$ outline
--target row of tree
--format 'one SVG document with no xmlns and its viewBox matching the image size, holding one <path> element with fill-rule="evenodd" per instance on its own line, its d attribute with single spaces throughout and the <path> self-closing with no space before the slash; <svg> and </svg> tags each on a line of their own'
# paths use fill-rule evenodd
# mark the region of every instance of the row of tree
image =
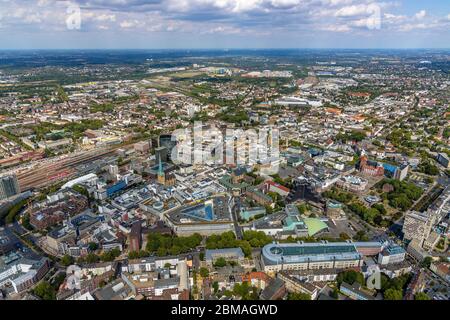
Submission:
<svg viewBox="0 0 450 320">
<path fill-rule="evenodd" d="M 24 199 L 11 207 L 8 211 L 4 219 L 5 223 L 8 224 L 12 223 L 23 208 L 26 205 L 27 201 L 28 200 Z"/>
<path fill-rule="evenodd" d="M 240 247 L 243 251 L 246 256 L 250 256 L 251 254 L 252 248 L 258 248 L 263 246 L 271 242 L 272 238 L 266 235 L 262 232 L 254 231 L 245 231 L 243 235 L 243 240 L 236 239 L 235 234 L 231 231 L 220 234 L 222 235 L 212 235 L 206 239 L 206 249 L 216 249 L 229 248 Z"/>
<path fill-rule="evenodd" d="M 159 256 L 171 255 L 175 255 L 188 252 L 200 245 L 202 241 L 202 236 L 197 233 L 187 237 L 180 237 L 169 235 L 163 235 L 155 233 L 149 233 L 147 240 L 146 250 L 148 254 L 155 254 Z"/>
</svg>

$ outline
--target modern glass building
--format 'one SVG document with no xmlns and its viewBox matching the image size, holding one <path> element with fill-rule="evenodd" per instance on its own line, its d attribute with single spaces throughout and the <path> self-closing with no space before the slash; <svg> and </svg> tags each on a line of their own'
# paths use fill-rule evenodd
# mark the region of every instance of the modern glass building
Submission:
<svg viewBox="0 0 450 320">
<path fill-rule="evenodd" d="M 7 175 L 0 177 L 0 200 L 2 200 L 18 194 L 20 193 L 18 182 L 16 175 Z"/>
<path fill-rule="evenodd" d="M 125 189 L 127 185 L 125 181 L 121 180 L 116 183 L 108 187 L 106 191 L 108 197 L 121 190 Z"/>
<path fill-rule="evenodd" d="M 167 159 L 171 161 L 171 157 L 172 149 L 177 145 L 176 141 L 172 140 L 172 135 L 170 134 L 162 134 L 159 136 L 158 143 L 158 144 L 160 148 L 162 147 L 166 148 L 167 152 Z"/>
<path fill-rule="evenodd" d="M 214 219 L 214 215 L 213 202 L 211 201 L 207 201 L 204 203 L 181 210 L 181 214 L 185 215 L 186 216 L 198 219 L 208 221 L 213 221 Z"/>
</svg>

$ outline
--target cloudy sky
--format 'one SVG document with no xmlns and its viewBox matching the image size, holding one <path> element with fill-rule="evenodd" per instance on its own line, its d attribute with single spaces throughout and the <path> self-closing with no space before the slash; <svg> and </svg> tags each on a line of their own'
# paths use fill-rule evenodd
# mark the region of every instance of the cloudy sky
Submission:
<svg viewBox="0 0 450 320">
<path fill-rule="evenodd" d="M 29 0 L 0 0 L 0 48 L 6 49 L 23 48 L 231 48 L 450 48 L 450 0 L 258 0 Z"/>
</svg>

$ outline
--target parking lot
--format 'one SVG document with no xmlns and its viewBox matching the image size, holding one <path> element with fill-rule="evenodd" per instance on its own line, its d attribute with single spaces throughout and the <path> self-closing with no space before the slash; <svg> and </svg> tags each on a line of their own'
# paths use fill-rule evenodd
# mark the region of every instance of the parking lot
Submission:
<svg viewBox="0 0 450 320">
<path fill-rule="evenodd" d="M 329 227 L 329 233 L 330 237 L 337 238 L 339 238 L 341 233 L 345 233 L 351 237 L 357 233 L 358 229 L 354 229 L 356 228 L 351 224 L 349 220 L 345 219 L 341 220 L 335 220 L 334 223 L 330 221 L 326 222 Z"/>
</svg>

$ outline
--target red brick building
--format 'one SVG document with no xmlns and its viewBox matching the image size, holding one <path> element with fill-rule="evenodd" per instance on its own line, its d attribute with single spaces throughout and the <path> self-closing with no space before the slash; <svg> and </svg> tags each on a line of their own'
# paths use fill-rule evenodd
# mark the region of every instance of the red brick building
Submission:
<svg viewBox="0 0 450 320">
<path fill-rule="evenodd" d="M 132 252 L 136 252 L 140 251 L 142 243 L 142 227 L 140 222 L 136 222 L 131 226 L 131 231 L 129 235 L 129 251 Z"/>
<path fill-rule="evenodd" d="M 383 176 L 384 174 L 384 170 L 383 166 L 378 164 L 378 163 L 371 161 L 369 161 L 367 157 L 365 155 L 361 157 L 359 166 L 359 170 L 363 173 L 367 175 L 374 176 Z"/>
</svg>

